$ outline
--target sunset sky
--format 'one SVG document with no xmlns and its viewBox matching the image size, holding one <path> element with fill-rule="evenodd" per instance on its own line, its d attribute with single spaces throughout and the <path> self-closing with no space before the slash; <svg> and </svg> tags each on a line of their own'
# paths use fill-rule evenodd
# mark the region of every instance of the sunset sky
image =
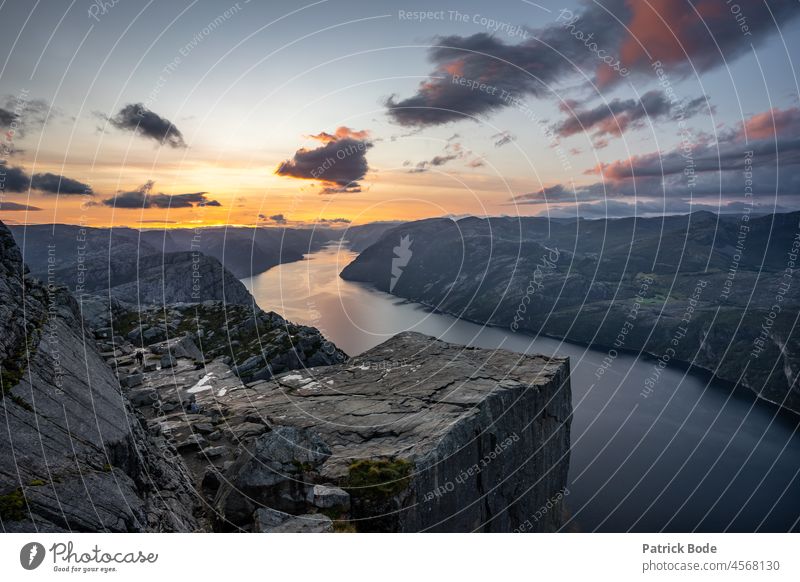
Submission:
<svg viewBox="0 0 800 582">
<path fill-rule="evenodd" d="M 499 2 L 372 2 L 142 1 L 31 1 L 0 2 L 0 160 L 0 219 L 8 223 L 73 223 L 139 226 L 207 224 L 294 225 L 342 219 L 339 224 L 452 215 L 624 216 L 684 212 L 702 209 L 736 212 L 749 203 L 762 212 L 800 209 L 800 108 L 797 76 L 787 75 L 800 55 L 800 5 L 795 1 L 674 0 L 573 2 L 506 0 Z"/>
</svg>

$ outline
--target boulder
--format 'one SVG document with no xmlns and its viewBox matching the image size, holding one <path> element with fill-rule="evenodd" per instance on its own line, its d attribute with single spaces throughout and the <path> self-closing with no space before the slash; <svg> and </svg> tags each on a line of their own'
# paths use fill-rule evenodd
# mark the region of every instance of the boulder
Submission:
<svg viewBox="0 0 800 582">
<path fill-rule="evenodd" d="M 311 472 L 330 456 L 330 449 L 314 431 L 293 427 L 280 427 L 259 437 L 242 452 L 226 474 L 226 481 L 219 489 L 214 504 L 220 518 L 230 526 L 242 526 L 249 522 L 257 506 L 264 505 L 289 513 L 301 511 L 305 508 L 307 484 L 305 474 Z"/>
<path fill-rule="evenodd" d="M 336 508 L 347 511 L 350 507 L 350 495 L 342 489 L 334 486 L 322 485 L 315 485 L 309 489 L 307 496 L 307 503 L 321 509 L 332 509 Z"/>
</svg>

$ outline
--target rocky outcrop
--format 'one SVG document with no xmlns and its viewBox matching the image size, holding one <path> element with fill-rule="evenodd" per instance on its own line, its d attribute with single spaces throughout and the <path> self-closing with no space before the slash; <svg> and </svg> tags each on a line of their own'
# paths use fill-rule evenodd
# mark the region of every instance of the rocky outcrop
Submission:
<svg viewBox="0 0 800 582">
<path fill-rule="evenodd" d="M 298 325 L 286 320 L 274 312 L 265 312 L 253 304 L 247 306 L 223 303 L 219 301 L 208 301 L 201 303 L 181 303 L 138 310 L 118 304 L 107 313 L 97 313 L 94 307 L 88 307 L 98 338 L 106 351 L 123 350 L 133 353 L 130 344 L 140 347 L 148 347 L 150 351 L 167 359 L 188 357 L 200 363 L 222 356 L 236 374 L 246 381 L 265 379 L 282 372 L 299 368 L 329 365 L 343 361 L 347 356 L 313 327 Z M 88 305 L 105 304 L 104 298 L 89 298 Z"/>
<path fill-rule="evenodd" d="M 666 363 L 699 367 L 730 383 L 746 386 L 761 398 L 800 414 L 800 339 L 793 316 L 800 310 L 800 285 L 792 281 L 800 237 L 800 213 L 740 217 L 699 212 L 686 216 L 597 220 L 577 220 L 534 218 L 495 218 L 433 219 L 408 223 L 389 231 L 341 272 L 344 279 L 369 283 L 377 288 L 464 319 L 536 335 L 543 334 L 601 348 L 645 353 L 655 358 L 653 375 L 658 375 Z"/>
<path fill-rule="evenodd" d="M 142 383 L 127 393 L 148 420 L 149 431 L 163 436 L 180 452 L 213 511 L 209 517 L 222 530 L 268 531 L 282 523 L 280 532 L 307 522 L 309 514 L 331 517 L 334 531 L 510 531 L 533 519 L 535 532 L 557 529 L 562 515 L 555 509 L 536 522 L 537 511 L 553 502 L 566 484 L 569 457 L 570 393 L 567 360 L 455 346 L 418 334 L 405 332 L 358 357 L 336 365 L 291 371 L 266 380 L 244 384 L 220 357 L 199 369 L 190 359 L 180 358 L 169 371 L 144 372 Z M 276 521 L 273 512 L 295 517 Z"/>
<path fill-rule="evenodd" d="M 25 275 L 20 253 L 7 229 L 0 224 L 0 308 L 2 312 L 0 343 L 2 362 L 2 412 L 4 428 L 0 437 L 0 518 L 4 531 L 191 531 L 199 527 L 194 512 L 198 498 L 182 460 L 174 450 L 150 437 L 122 394 L 115 375 L 100 356 L 93 339 L 85 334 L 77 303 L 63 288 L 43 285 Z"/>
</svg>

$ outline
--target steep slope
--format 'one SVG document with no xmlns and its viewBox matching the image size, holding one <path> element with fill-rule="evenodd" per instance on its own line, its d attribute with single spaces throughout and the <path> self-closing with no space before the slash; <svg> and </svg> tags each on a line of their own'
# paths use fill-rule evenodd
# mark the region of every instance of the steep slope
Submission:
<svg viewBox="0 0 800 582">
<path fill-rule="evenodd" d="M 121 257 L 109 263 L 105 261 L 85 264 L 79 268 L 75 265 L 52 271 L 48 276 L 60 284 L 66 285 L 78 298 L 84 294 L 109 295 L 118 301 L 134 305 L 162 305 L 181 302 L 192 303 L 219 300 L 229 304 L 252 305 L 252 297 L 243 284 L 220 264 L 218 260 L 198 252 L 173 252 L 161 254 L 152 254 L 137 258 L 133 256 Z"/>
<path fill-rule="evenodd" d="M 114 373 L 101 358 L 92 338 L 85 334 L 76 301 L 62 288 L 44 285 L 24 275 L 23 259 L 9 231 L 0 223 L 0 356 L 2 360 L 2 415 L 5 428 L 0 436 L 0 524 L 4 531 L 193 531 L 198 524 L 193 514 L 197 498 L 182 460 L 163 444 L 152 441 L 122 395 Z"/>
</svg>

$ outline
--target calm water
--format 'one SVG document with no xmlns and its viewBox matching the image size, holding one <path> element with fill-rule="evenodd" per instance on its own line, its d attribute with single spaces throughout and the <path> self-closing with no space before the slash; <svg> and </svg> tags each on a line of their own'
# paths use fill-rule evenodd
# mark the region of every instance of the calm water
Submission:
<svg viewBox="0 0 800 582">
<path fill-rule="evenodd" d="M 276 311 L 292 321 L 315 326 L 352 357 L 405 330 L 417 331 L 455 343 L 525 352 L 566 355 L 571 358 L 574 417 L 572 425 L 572 449 L 567 501 L 569 519 L 563 529 L 573 531 L 783 531 L 800 529 L 800 436 L 796 419 L 757 401 L 748 394 L 734 394 L 727 388 L 677 369 L 666 368 L 649 399 L 639 394 L 653 367 L 652 361 L 621 354 L 599 381 L 594 374 L 606 353 L 547 338 L 534 338 L 499 328 L 485 327 L 428 311 L 387 294 L 338 278 L 338 274 L 356 255 L 334 245 L 312 255 L 305 261 L 283 265 L 244 281 L 263 309 Z"/>
</svg>

